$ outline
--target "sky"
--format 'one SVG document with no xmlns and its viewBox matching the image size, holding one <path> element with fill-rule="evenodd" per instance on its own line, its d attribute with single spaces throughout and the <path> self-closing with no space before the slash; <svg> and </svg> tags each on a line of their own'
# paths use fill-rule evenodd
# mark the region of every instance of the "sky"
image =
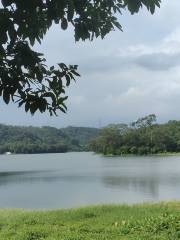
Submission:
<svg viewBox="0 0 180 240">
<path fill-rule="evenodd" d="M 56 127 L 77 126 L 102 127 L 110 123 L 120 123 L 124 122 L 129 123 L 139 118 L 153 113 L 157 115 L 158 122 L 165 122 L 171 119 L 180 120 L 180 25 L 179 20 L 180 0 L 162 0 L 161 8 L 152 16 L 145 8 L 135 15 L 130 15 L 127 10 L 118 18 L 123 27 L 123 32 L 117 30 L 112 32 L 103 40 L 97 39 L 92 42 L 87 41 L 75 43 L 72 28 L 65 31 L 61 30 L 59 25 L 54 25 L 49 31 L 45 37 L 41 45 L 36 44 L 34 49 L 44 53 L 49 65 L 55 65 L 56 63 L 63 62 L 69 64 L 78 64 L 81 77 L 66 90 L 69 97 L 67 103 L 68 110 L 66 114 L 60 112 L 58 117 L 51 117 L 47 114 L 36 114 L 32 116 L 21 108 L 17 108 L 15 104 L 6 105 L 0 100 L 0 123 L 18 125 L 31 125 L 40 126 L 47 125 Z"/>
</svg>

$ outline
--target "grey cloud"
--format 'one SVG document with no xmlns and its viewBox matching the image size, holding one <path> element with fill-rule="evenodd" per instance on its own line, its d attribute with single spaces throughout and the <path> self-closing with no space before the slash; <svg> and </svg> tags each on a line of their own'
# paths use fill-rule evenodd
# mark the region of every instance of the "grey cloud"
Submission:
<svg viewBox="0 0 180 240">
<path fill-rule="evenodd" d="M 134 59 L 134 63 L 149 70 L 156 71 L 162 71 L 169 70 L 169 69 L 177 66 L 180 65 L 180 53 L 171 55 L 173 54 L 158 53 L 154 53 L 152 54 L 145 54 Z"/>
<path fill-rule="evenodd" d="M 126 58 L 116 57 L 118 56 L 108 55 L 110 56 L 95 57 L 84 60 L 79 64 L 80 66 L 80 67 L 84 73 L 85 74 L 91 74 L 111 72 L 116 72 L 123 68 L 126 68 L 128 63 L 130 63 L 130 59 Z"/>
<path fill-rule="evenodd" d="M 111 72 L 115 73 L 119 72 L 123 69 L 129 69 L 135 65 L 152 71 L 166 71 L 170 69 L 179 65 L 180 65 L 180 53 L 174 54 L 169 54 L 158 52 L 160 53 L 141 54 L 143 55 L 137 56 L 115 56 L 111 55 L 104 57 L 96 57 L 87 59 L 81 62 L 80 63 L 80 67 L 84 76 L 84 74 L 89 75 L 94 75 L 98 73 L 105 74 L 108 72 L 111 73 Z"/>
</svg>

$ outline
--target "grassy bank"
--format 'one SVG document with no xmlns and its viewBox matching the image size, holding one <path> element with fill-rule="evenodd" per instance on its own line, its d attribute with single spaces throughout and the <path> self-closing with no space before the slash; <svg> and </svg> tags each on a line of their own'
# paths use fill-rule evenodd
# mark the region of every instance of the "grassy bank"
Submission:
<svg viewBox="0 0 180 240">
<path fill-rule="evenodd" d="M 117 206 L 104 206 L 90 207 L 79 209 L 48 211 L 35 211 L 13 210 L 0 210 L 0 240 L 57 240 L 97 240 L 109 240 L 113 239 L 132 240 L 150 240 L 148 239 L 157 240 L 173 240 L 180 239 L 180 202 L 175 202 L 173 203 L 149 204 L 143 205 L 127 206 L 123 205 Z"/>
</svg>

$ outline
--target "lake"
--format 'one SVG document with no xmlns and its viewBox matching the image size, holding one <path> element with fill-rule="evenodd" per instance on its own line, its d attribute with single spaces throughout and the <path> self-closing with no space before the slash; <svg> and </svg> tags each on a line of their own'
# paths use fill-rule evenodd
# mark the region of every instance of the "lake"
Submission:
<svg viewBox="0 0 180 240">
<path fill-rule="evenodd" d="M 161 157 L 157 156 L 137 157 L 105 157 L 91 153 L 82 152 L 82 153 L 47 154 L 17 155 L 0 155 L 0 208 L 16 208 L 39 209 L 46 209 L 67 208 L 83 206 L 93 204 L 126 203 L 130 204 L 150 201 L 173 200 L 180 200 L 180 156 L 175 156 Z"/>
</svg>

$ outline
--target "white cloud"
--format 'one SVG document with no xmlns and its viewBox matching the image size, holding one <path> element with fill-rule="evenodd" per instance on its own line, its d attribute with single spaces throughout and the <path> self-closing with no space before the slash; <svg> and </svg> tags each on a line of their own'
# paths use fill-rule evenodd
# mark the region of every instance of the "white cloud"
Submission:
<svg viewBox="0 0 180 240">
<path fill-rule="evenodd" d="M 120 49 L 117 54 L 118 56 L 123 57 L 136 57 L 144 55 L 161 54 L 174 55 L 180 53 L 180 28 L 176 29 L 169 34 L 163 39 L 158 43 L 154 44 L 147 45 L 143 44 L 131 45 L 124 49 Z"/>
</svg>

